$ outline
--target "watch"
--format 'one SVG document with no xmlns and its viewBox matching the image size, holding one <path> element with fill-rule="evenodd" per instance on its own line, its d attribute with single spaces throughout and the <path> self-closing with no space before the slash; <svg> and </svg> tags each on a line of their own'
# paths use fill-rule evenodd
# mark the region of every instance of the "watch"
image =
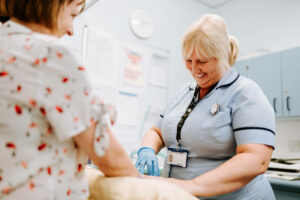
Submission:
<svg viewBox="0 0 300 200">
<path fill-rule="evenodd" d="M 135 10 L 132 14 L 130 18 L 130 27 L 133 33 L 138 37 L 144 39 L 149 37 L 153 34 L 154 26 L 152 17 L 146 12 L 143 10 Z"/>
</svg>

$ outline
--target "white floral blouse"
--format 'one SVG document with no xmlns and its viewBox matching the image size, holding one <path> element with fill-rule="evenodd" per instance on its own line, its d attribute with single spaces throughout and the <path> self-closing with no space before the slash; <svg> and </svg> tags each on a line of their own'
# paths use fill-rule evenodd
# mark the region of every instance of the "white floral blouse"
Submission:
<svg viewBox="0 0 300 200">
<path fill-rule="evenodd" d="M 58 38 L 33 32 L 27 28 L 13 21 L 9 21 L 0 27 L 0 199 L 82 199 L 86 199 L 89 194 L 87 181 L 83 172 L 87 158 L 83 151 L 77 146 L 72 137 L 87 129 L 93 122 L 98 122 L 94 143 L 94 147 L 98 155 L 103 155 L 108 145 L 108 136 L 106 132 L 108 128 L 106 115 L 108 108 L 105 103 L 93 97 L 87 74 L 78 54 Z"/>
</svg>

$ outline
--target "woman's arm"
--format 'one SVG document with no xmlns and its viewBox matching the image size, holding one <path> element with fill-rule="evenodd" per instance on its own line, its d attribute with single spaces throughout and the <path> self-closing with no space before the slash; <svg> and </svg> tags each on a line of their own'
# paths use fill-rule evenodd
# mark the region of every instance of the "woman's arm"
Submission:
<svg viewBox="0 0 300 200">
<path fill-rule="evenodd" d="M 141 147 L 150 147 L 155 151 L 156 155 L 165 145 L 163 141 L 162 136 L 160 129 L 154 126 L 155 127 L 150 128 L 145 134 L 142 140 Z"/>
<path fill-rule="evenodd" d="M 107 176 L 133 176 L 138 177 L 139 175 L 133 164 L 131 160 L 121 145 L 110 131 L 108 131 L 109 139 L 109 146 L 104 155 L 100 157 L 95 153 L 94 146 L 94 135 L 95 131 L 96 123 L 95 123 L 87 129 L 81 133 L 73 137 L 75 141 L 79 146 L 88 156 L 99 169 Z"/>
<path fill-rule="evenodd" d="M 208 172 L 204 174 L 199 176 L 192 180 L 180 180 L 171 178 L 167 180 L 181 187 L 196 196 L 214 196 L 229 193 L 237 190 L 241 188 L 247 184 L 257 176 L 257 175 L 262 174 L 267 170 L 272 154 L 273 148 L 269 146 L 262 144 L 244 144 L 238 146 L 236 152 L 237 154 L 233 157 L 215 169 Z"/>
</svg>

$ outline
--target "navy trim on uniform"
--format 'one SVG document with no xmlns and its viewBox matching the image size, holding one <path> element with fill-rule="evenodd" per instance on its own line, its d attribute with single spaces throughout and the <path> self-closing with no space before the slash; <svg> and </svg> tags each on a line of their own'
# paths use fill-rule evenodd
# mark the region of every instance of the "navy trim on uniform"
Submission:
<svg viewBox="0 0 300 200">
<path fill-rule="evenodd" d="M 234 132 L 243 130 L 252 129 L 258 129 L 268 131 L 275 135 L 275 132 L 272 130 L 267 128 L 259 127 L 243 127 L 239 128 L 233 129 Z"/>
<path fill-rule="evenodd" d="M 218 86 L 216 89 L 223 88 L 224 87 L 228 87 L 232 85 L 233 83 L 237 81 L 240 76 L 239 73 L 236 78 L 231 82 L 227 84 Z"/>
</svg>

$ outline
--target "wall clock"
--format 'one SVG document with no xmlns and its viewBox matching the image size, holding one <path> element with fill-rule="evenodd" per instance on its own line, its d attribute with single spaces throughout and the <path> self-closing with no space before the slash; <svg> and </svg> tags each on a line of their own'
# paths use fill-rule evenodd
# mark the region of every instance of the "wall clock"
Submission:
<svg viewBox="0 0 300 200">
<path fill-rule="evenodd" d="M 130 27 L 132 31 L 136 36 L 140 38 L 145 39 L 149 37 L 153 34 L 154 29 L 154 25 L 152 17 L 146 12 L 143 10 L 135 10 L 132 14 L 130 18 Z"/>
</svg>

